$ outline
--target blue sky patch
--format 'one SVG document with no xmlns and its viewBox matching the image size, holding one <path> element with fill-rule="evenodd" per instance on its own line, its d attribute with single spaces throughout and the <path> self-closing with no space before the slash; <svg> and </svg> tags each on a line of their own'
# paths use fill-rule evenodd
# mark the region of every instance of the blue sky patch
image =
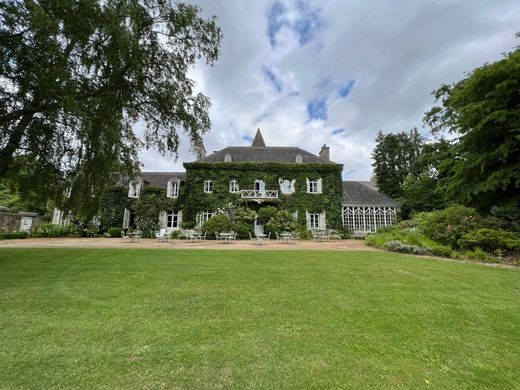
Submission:
<svg viewBox="0 0 520 390">
<path fill-rule="evenodd" d="M 345 97 L 349 95 L 356 81 L 357 80 L 350 80 L 344 86 L 339 89 L 339 94 L 341 97 Z"/>
<path fill-rule="evenodd" d="M 242 140 L 245 142 L 250 143 L 254 140 L 253 139 L 251 136 L 247 135 L 246 135 L 242 137 Z"/>
<path fill-rule="evenodd" d="M 276 46 L 276 35 L 283 25 L 288 23 L 284 20 L 283 16 L 285 12 L 285 8 L 283 4 L 279 2 L 275 2 L 271 8 L 267 16 L 268 20 L 268 24 L 267 31 L 269 38 L 271 46 L 274 47 Z"/>
<path fill-rule="evenodd" d="M 325 120 L 327 119 L 327 98 L 318 98 L 311 101 L 307 103 L 307 110 L 309 118 L 312 120 L 316 119 Z"/>
<path fill-rule="evenodd" d="M 335 135 L 337 135 L 345 132 L 345 129 L 343 128 L 339 128 L 332 130 L 332 134 Z"/>
</svg>

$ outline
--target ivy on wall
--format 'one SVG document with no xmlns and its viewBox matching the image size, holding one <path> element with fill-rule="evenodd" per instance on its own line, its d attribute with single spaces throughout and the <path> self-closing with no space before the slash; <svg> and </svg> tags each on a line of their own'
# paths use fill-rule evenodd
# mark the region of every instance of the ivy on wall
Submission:
<svg viewBox="0 0 520 390">
<path fill-rule="evenodd" d="M 181 183 L 178 198 L 170 198 L 166 197 L 166 188 L 146 184 L 141 190 L 140 198 L 134 199 L 128 197 L 128 189 L 124 187 L 116 187 L 107 191 L 103 196 L 100 219 L 105 228 L 122 227 L 124 208 L 128 208 L 137 214 L 140 225 L 146 226 L 150 231 L 158 224 L 160 211 L 183 211 L 183 221 L 195 222 L 197 214 L 205 210 L 215 211 L 219 209 L 225 209 L 229 204 L 242 205 L 257 211 L 263 206 L 270 205 L 291 212 L 298 212 L 298 224 L 306 226 L 306 212 L 325 212 L 327 227 L 337 229 L 342 227 L 342 202 L 343 194 L 341 173 L 343 167 L 338 164 L 310 163 L 301 164 L 290 163 L 185 163 L 186 173 L 186 181 Z M 240 194 L 229 193 L 230 180 L 237 180 L 240 190 L 253 190 L 255 180 L 264 180 L 267 190 L 277 190 L 279 195 L 277 199 L 265 201 L 260 204 L 252 200 L 242 200 Z M 322 194 L 307 194 L 307 179 L 314 180 L 322 178 Z M 291 194 L 281 194 L 279 179 L 295 180 L 295 192 Z M 213 193 L 204 193 L 204 180 L 211 180 L 213 184 Z"/>
<path fill-rule="evenodd" d="M 291 212 L 298 211 L 298 222 L 306 225 L 306 212 L 320 212 L 325 211 L 328 228 L 338 228 L 342 227 L 341 213 L 343 192 L 341 174 L 343 166 L 338 164 L 308 163 L 303 164 L 293 163 L 225 163 L 184 163 L 186 170 L 186 183 L 183 189 L 187 195 L 182 207 L 184 211 L 184 220 L 195 220 L 196 214 L 204 210 L 214 210 L 224 207 L 230 203 L 237 204 L 244 204 L 248 207 L 257 209 L 261 206 L 255 201 L 241 199 L 240 194 L 229 193 L 229 184 L 231 180 L 236 180 L 241 190 L 250 190 L 254 189 L 255 180 L 263 180 L 266 185 L 266 190 L 279 190 L 279 199 L 263 201 L 262 205 L 272 205 Z M 315 180 L 322 178 L 322 194 L 307 194 L 307 188 L 306 179 Z M 296 180 L 295 192 L 287 195 L 281 194 L 280 189 L 279 179 Z M 211 180 L 213 184 L 213 193 L 204 193 L 204 180 Z"/>
</svg>

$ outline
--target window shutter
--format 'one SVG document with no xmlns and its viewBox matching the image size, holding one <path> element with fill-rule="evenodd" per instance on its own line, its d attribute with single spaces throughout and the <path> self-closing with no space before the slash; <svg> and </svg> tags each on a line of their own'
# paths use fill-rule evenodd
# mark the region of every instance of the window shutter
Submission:
<svg viewBox="0 0 520 390">
<path fill-rule="evenodd" d="M 132 197 L 133 195 L 133 184 L 131 181 L 129 184 L 128 193 L 128 197 Z"/>
<path fill-rule="evenodd" d="M 321 178 L 317 180 L 317 193 L 320 193 L 321 195 L 322 191 L 322 180 Z"/>
<path fill-rule="evenodd" d="M 182 221 L 183 215 L 182 211 L 178 211 L 178 226 L 176 227 L 180 228 L 182 224 Z"/>
<path fill-rule="evenodd" d="M 319 226 L 320 230 L 325 230 L 326 228 L 326 219 L 325 212 L 321 212 L 319 216 Z"/>
<path fill-rule="evenodd" d="M 307 193 L 310 193 L 310 181 L 307 177 L 306 179 L 307 191 Z"/>
<path fill-rule="evenodd" d="M 167 186 L 167 197 L 172 197 L 173 193 L 173 183 L 170 181 L 168 181 Z"/>
<path fill-rule="evenodd" d="M 296 181 L 294 178 L 291 182 L 291 193 L 294 193 L 295 191 L 295 185 Z"/>
<path fill-rule="evenodd" d="M 166 226 L 166 213 L 165 211 L 161 211 L 159 215 L 159 222 L 160 228 L 165 228 Z"/>
<path fill-rule="evenodd" d="M 130 216 L 130 210 L 126 208 L 124 210 L 123 227 L 124 229 L 128 229 L 129 228 Z"/>
<path fill-rule="evenodd" d="M 311 227 L 310 215 L 308 211 L 306 209 L 306 219 L 307 229 L 310 229 Z"/>
</svg>

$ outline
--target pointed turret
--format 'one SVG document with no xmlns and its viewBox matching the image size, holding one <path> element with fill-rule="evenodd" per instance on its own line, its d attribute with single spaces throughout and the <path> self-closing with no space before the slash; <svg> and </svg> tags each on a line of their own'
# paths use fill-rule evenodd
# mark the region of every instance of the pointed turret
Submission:
<svg viewBox="0 0 520 390">
<path fill-rule="evenodd" d="M 251 145 L 251 147 L 266 147 L 266 145 L 262 136 L 260 129 L 258 128 L 254 139 Z"/>
</svg>

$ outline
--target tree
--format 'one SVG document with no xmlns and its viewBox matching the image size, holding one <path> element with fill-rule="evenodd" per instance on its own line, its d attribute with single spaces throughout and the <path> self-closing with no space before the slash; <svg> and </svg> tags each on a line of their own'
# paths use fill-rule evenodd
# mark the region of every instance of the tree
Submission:
<svg viewBox="0 0 520 390">
<path fill-rule="evenodd" d="M 442 208 L 446 206 L 446 202 L 442 193 L 439 189 L 439 183 L 445 178 L 446 174 L 441 168 L 442 163 L 444 166 L 446 160 L 451 160 L 452 146 L 450 142 L 443 139 L 436 142 L 426 143 L 423 145 L 421 154 L 415 159 L 410 168 L 410 172 L 406 177 L 402 186 L 402 190 L 403 194 L 402 198 L 403 202 L 401 207 L 402 215 L 405 219 L 411 211 L 429 211 Z"/>
<path fill-rule="evenodd" d="M 376 146 L 372 156 L 374 161 L 372 165 L 374 169 L 374 175 L 379 191 L 388 196 L 394 198 L 400 198 L 403 194 L 401 187 L 405 179 L 408 174 L 413 163 L 420 154 L 424 140 L 415 127 L 409 132 L 403 132 L 395 134 L 390 133 L 385 135 L 380 131 L 376 139 Z"/>
<path fill-rule="evenodd" d="M 487 64 L 469 73 L 464 79 L 453 85 L 443 85 L 433 94 L 441 104 L 425 114 L 424 122 L 431 127 L 433 134 L 451 133 L 456 139 L 453 158 L 443 162 L 440 167 L 448 174 L 442 185 L 442 190 L 447 199 L 476 207 L 485 212 L 489 212 L 493 206 L 501 205 L 519 207 L 520 202 L 520 50 L 517 49 L 495 63 Z"/>
<path fill-rule="evenodd" d="M 22 197 L 38 196 L 45 201 L 49 198 L 61 200 L 68 208 L 87 213 L 95 209 L 106 186 L 114 181 L 113 173 L 130 174 L 138 168 L 137 153 L 141 146 L 157 148 L 161 154 L 176 154 L 179 143 L 179 130 L 186 131 L 194 146 L 211 126 L 208 111 L 210 103 L 207 97 L 193 91 L 194 83 L 186 73 L 202 57 L 210 65 L 217 59 L 222 34 L 214 18 L 202 19 L 196 6 L 162 0 L 113 0 L 57 1 L 12 0 L 0 2 L 0 178 L 16 181 Z M 132 127 L 137 121 L 146 124 L 144 136 L 138 139 Z M 73 189 L 67 201 L 61 195 L 68 186 Z"/>
</svg>

